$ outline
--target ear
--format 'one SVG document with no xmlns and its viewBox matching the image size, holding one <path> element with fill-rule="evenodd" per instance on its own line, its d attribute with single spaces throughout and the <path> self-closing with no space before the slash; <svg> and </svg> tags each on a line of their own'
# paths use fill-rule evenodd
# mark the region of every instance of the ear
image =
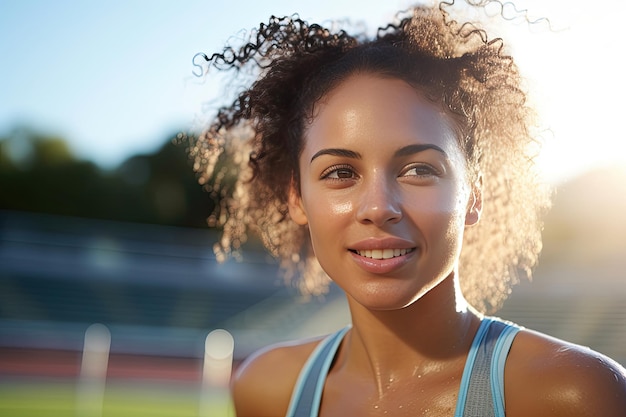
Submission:
<svg viewBox="0 0 626 417">
<path fill-rule="evenodd" d="M 479 177 L 472 186 L 470 196 L 468 202 L 465 219 L 465 226 L 472 226 L 478 223 L 480 219 L 482 211 L 482 176 Z"/>
<path fill-rule="evenodd" d="M 289 188 L 288 205 L 289 213 L 291 218 L 296 224 L 301 225 L 306 225 L 308 222 L 307 216 L 302 204 L 302 200 L 299 192 L 296 188 L 296 185 L 292 183 Z"/>
</svg>

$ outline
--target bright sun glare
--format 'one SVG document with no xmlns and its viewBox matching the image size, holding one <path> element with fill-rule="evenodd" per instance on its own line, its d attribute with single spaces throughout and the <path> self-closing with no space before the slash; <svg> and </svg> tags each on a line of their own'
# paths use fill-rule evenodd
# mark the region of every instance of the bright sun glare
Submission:
<svg viewBox="0 0 626 417">
<path fill-rule="evenodd" d="M 555 0 L 550 2 L 528 1 L 527 6 L 532 12 L 530 19 L 547 16 L 551 22 L 541 21 L 532 25 L 518 24 L 512 27 L 514 53 L 524 75 L 528 80 L 530 91 L 535 93 L 533 100 L 538 110 L 545 130 L 542 135 L 545 141 L 539 162 L 541 170 L 549 181 L 559 183 L 588 170 L 611 166 L 626 167 L 626 153 L 621 152 L 621 142 L 624 138 L 620 124 L 621 111 L 614 97 L 623 97 L 626 92 L 622 79 L 619 52 L 622 36 L 619 19 L 623 18 L 626 3 L 615 2 L 598 7 L 588 7 L 588 3 L 580 1 Z M 607 13 L 606 7 L 610 7 L 611 12 Z"/>
</svg>

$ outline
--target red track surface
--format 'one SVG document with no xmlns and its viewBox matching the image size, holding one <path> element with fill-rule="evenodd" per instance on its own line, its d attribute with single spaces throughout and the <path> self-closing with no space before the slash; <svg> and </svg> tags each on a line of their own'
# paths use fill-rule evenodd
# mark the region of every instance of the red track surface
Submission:
<svg viewBox="0 0 626 417">
<path fill-rule="evenodd" d="M 109 360 L 107 377 L 117 379 L 138 379 L 200 382 L 202 377 L 202 360 L 195 358 L 161 357 L 118 354 L 112 354 Z M 52 377 L 75 378 L 80 375 L 81 352 L 71 351 L 33 349 L 0 348 L 0 376 Z"/>
</svg>

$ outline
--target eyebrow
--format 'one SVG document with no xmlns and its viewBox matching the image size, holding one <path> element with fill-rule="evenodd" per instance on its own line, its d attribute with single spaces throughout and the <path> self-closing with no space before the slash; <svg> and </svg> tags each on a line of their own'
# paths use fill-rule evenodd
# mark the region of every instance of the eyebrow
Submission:
<svg viewBox="0 0 626 417">
<path fill-rule="evenodd" d="M 447 157 L 446 152 L 438 146 L 433 144 L 414 144 L 403 147 L 395 152 L 394 157 L 402 157 L 422 152 L 431 149 L 438 151 Z M 360 153 L 346 149 L 338 148 L 326 148 L 328 149 L 323 149 L 314 154 L 310 162 L 323 155 L 327 155 L 357 159 L 361 159 L 362 157 Z"/>
<path fill-rule="evenodd" d="M 327 155 L 357 159 L 361 159 L 362 157 L 360 153 L 353 151 L 345 149 L 339 148 L 329 148 L 327 149 L 323 149 L 314 154 L 310 162 L 323 155 Z"/>
<path fill-rule="evenodd" d="M 436 145 L 432 144 L 413 144 L 404 147 L 395 152 L 394 157 L 399 157 L 406 156 L 422 152 L 430 149 L 435 150 L 441 153 L 447 158 L 447 153 L 440 147 Z"/>
</svg>

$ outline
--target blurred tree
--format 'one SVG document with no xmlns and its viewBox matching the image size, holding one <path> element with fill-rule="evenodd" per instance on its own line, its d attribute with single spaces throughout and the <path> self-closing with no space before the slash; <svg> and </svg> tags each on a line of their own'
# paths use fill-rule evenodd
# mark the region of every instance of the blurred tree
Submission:
<svg viewBox="0 0 626 417">
<path fill-rule="evenodd" d="M 206 219 L 213 209 L 214 203 L 197 181 L 184 147 L 176 145 L 172 139 L 166 142 L 155 154 L 132 156 L 120 165 L 113 175 L 115 179 L 124 184 L 116 188 L 125 192 L 126 196 L 119 196 L 121 201 L 129 202 L 134 201 L 138 208 L 143 205 L 150 207 L 128 212 L 130 221 L 144 222 L 197 227 L 206 225 Z M 149 213 L 151 219 L 141 218 Z"/>
<path fill-rule="evenodd" d="M 6 137 L 0 139 L 0 209 L 31 211 L 62 215 L 192 227 L 206 226 L 206 218 L 211 213 L 214 203 L 197 182 L 184 148 L 169 140 L 154 154 L 132 156 L 111 172 L 102 170 L 93 163 L 76 159 L 62 138 L 39 133 L 27 128 L 20 127 L 12 130 Z"/>
<path fill-rule="evenodd" d="M 89 211 L 88 200 L 82 193 L 91 184 L 98 183 L 99 170 L 91 163 L 76 160 L 63 140 L 57 137 L 43 135 L 24 128 L 18 128 L 13 130 L 9 136 L 2 141 L 2 160 L 10 162 L 0 168 L 0 207 L 6 209 L 37 211 L 59 214 L 79 215 L 80 210 Z M 80 208 L 81 200 L 85 201 Z"/>
</svg>

